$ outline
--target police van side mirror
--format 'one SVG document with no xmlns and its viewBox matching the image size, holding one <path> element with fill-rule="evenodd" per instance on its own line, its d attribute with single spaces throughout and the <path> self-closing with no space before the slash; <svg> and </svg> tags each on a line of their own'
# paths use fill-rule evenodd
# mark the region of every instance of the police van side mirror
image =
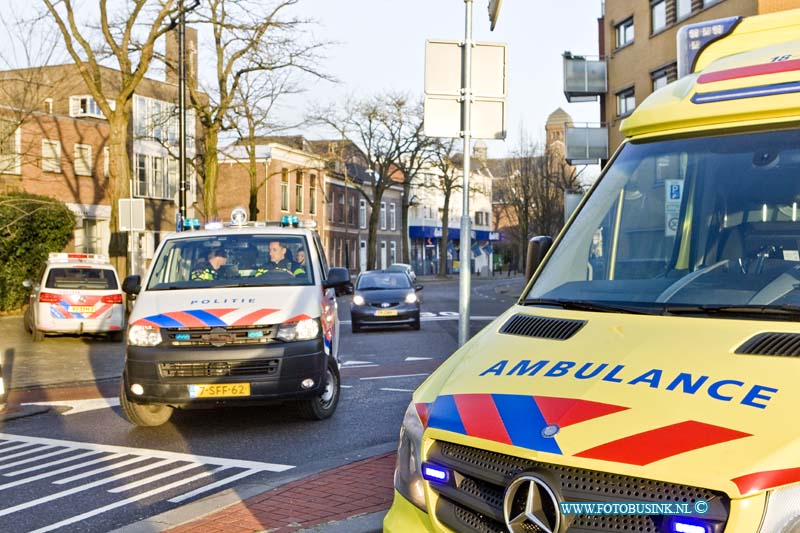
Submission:
<svg viewBox="0 0 800 533">
<path fill-rule="evenodd" d="M 550 236 L 537 236 L 529 240 L 525 266 L 525 278 L 528 282 L 548 252 L 553 243 L 553 238 Z"/>
<path fill-rule="evenodd" d="M 132 297 L 136 295 L 140 292 L 141 288 L 141 275 L 128 275 L 124 280 L 122 285 L 122 289 L 128 296 Z"/>
<path fill-rule="evenodd" d="M 323 288 L 332 288 L 343 287 L 350 283 L 350 276 L 349 271 L 345 268 L 334 267 L 329 269 L 328 275 L 327 279 L 323 281 Z"/>
</svg>

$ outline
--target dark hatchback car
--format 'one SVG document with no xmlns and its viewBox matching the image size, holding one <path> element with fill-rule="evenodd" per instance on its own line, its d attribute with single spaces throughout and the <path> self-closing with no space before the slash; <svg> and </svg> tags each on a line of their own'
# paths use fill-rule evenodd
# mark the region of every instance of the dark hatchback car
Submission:
<svg viewBox="0 0 800 533">
<path fill-rule="evenodd" d="M 415 330 L 420 330 L 420 299 L 417 292 L 423 289 L 422 285 L 413 285 L 408 275 L 403 272 L 375 271 L 366 271 L 359 274 L 354 287 L 354 293 L 351 305 L 351 325 L 353 333 L 359 332 L 364 326 L 410 325 Z"/>
</svg>

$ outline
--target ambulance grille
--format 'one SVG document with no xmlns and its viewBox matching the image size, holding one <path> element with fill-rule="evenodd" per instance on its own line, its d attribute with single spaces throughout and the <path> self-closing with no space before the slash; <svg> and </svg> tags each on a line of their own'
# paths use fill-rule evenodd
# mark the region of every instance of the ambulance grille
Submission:
<svg viewBox="0 0 800 533">
<path fill-rule="evenodd" d="M 159 363 L 159 371 L 163 377 L 177 378 L 184 377 L 200 377 L 251 376 L 271 375 L 278 371 L 280 361 L 276 359 L 263 360 L 223 361 L 197 362 L 181 362 Z"/>
<path fill-rule="evenodd" d="M 430 450 L 426 460 L 451 470 L 451 482 L 447 484 L 430 483 L 430 488 L 439 495 L 436 511 L 437 519 L 455 532 L 500 533 L 506 531 L 503 509 L 504 490 L 515 476 L 527 471 L 534 471 L 557 484 L 556 489 L 567 502 L 682 502 L 691 505 L 701 499 L 709 502 L 709 510 L 703 517 L 711 527 L 710 531 L 723 531 L 730 511 L 730 500 L 724 493 L 696 487 L 540 462 L 438 440 Z M 663 530 L 663 517 L 644 515 L 615 515 L 611 516 L 589 515 L 563 517 L 572 520 L 568 532 L 573 533 L 633 531 L 643 533 L 657 533 Z M 538 531 L 534 525 L 530 532 Z"/>
<path fill-rule="evenodd" d="M 783 356 L 796 357 L 800 356 L 800 334 L 767 332 L 759 334 L 753 337 L 740 346 L 735 353 L 739 354 L 762 355 Z"/>
<path fill-rule="evenodd" d="M 523 314 L 517 314 L 507 321 L 500 330 L 500 333 L 523 336 L 559 340 L 565 340 L 570 338 L 576 333 L 585 325 L 586 321 L 541 317 Z"/>
</svg>

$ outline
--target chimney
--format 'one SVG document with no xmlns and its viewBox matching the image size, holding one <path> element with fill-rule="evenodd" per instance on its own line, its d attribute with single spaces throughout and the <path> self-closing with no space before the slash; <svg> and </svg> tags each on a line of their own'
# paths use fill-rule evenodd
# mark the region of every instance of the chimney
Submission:
<svg viewBox="0 0 800 533">
<path fill-rule="evenodd" d="M 176 28 L 167 32 L 166 37 L 165 64 L 166 62 L 166 82 L 178 85 L 178 62 L 179 58 L 178 41 L 178 33 Z M 187 84 L 193 88 L 197 88 L 197 30 L 190 27 L 186 27 L 186 48 L 187 70 Z"/>
</svg>

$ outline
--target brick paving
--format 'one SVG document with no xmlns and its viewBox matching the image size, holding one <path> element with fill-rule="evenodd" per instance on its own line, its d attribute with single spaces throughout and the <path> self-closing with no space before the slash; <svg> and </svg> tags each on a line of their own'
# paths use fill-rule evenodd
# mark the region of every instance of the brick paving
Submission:
<svg viewBox="0 0 800 533">
<path fill-rule="evenodd" d="M 253 497 L 196 520 L 168 530 L 171 533 L 251 533 L 255 532 L 286 533 L 354 516 L 388 510 L 393 497 L 393 475 L 397 453 L 393 452 L 367 459 L 305 478 Z"/>
</svg>

